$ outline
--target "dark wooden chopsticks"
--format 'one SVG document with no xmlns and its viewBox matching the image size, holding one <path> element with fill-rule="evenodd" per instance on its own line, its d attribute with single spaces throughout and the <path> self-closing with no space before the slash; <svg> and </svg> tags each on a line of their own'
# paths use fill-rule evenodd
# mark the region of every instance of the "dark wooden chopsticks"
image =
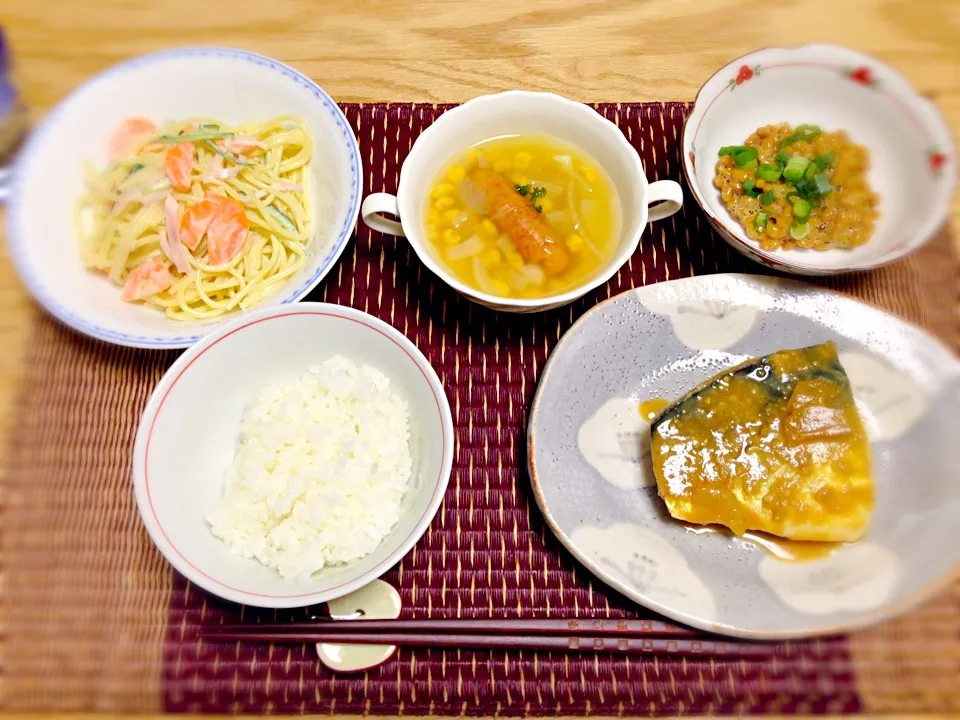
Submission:
<svg viewBox="0 0 960 720">
<path fill-rule="evenodd" d="M 345 621 L 323 620 L 313 622 L 240 624 L 227 624 L 204 629 L 205 633 L 213 634 L 255 631 L 277 633 L 313 631 L 327 633 L 349 632 L 457 633 L 464 634 L 476 633 L 496 635 L 523 634 L 541 634 L 643 636 L 659 636 L 688 637 L 698 635 L 693 630 L 656 620 L 620 619 L 585 619 L 581 618 L 561 619 L 492 619 L 441 618 L 423 619 L 361 619 Z"/>
<path fill-rule="evenodd" d="M 695 631 L 655 620 L 615 619 L 406 619 L 402 620 L 364 620 L 224 625 L 202 629 L 201 635 L 211 641 L 242 641 L 288 643 L 380 644 L 418 647 L 534 650 L 750 658 L 769 657 L 776 647 L 771 644 L 740 642 L 698 637 Z"/>
</svg>

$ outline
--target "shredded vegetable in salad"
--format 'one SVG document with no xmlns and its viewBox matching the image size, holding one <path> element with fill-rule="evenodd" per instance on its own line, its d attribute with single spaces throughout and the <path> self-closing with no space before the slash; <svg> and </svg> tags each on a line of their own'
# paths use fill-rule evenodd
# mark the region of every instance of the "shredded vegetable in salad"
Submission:
<svg viewBox="0 0 960 720">
<path fill-rule="evenodd" d="M 120 287 L 123 301 L 142 302 L 163 310 L 175 320 L 202 320 L 254 306 L 275 291 L 305 264 L 312 219 L 308 188 L 312 141 L 300 118 L 279 117 L 264 123 L 233 127 L 214 119 L 194 118 L 160 127 L 145 118 L 127 118 L 115 131 L 109 143 L 110 165 L 101 173 L 88 161 L 85 170 L 86 193 L 78 200 L 75 219 L 84 266 L 104 273 Z"/>
</svg>

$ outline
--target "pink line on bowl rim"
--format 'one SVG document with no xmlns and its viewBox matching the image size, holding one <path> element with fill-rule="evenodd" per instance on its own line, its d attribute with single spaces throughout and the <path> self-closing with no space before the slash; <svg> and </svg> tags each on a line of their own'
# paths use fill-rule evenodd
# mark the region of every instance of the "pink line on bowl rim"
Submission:
<svg viewBox="0 0 960 720">
<path fill-rule="evenodd" d="M 899 107 L 920 129 L 927 138 L 929 143 L 933 138 L 928 127 L 916 113 L 894 93 L 882 88 L 875 89 L 887 99 Z M 778 63 L 762 67 L 764 71 L 776 69 L 796 67 L 811 67 L 836 72 L 842 72 L 843 66 L 813 61 L 798 61 L 794 62 Z M 714 103 L 730 89 L 727 85 L 712 99 L 704 110 L 695 130 L 691 145 L 695 147 L 698 134 L 703 121 Z M 743 56 L 742 58 L 732 61 L 732 65 L 748 56 Z M 709 79 L 719 75 L 719 71 Z"/>
<path fill-rule="evenodd" d="M 224 340 L 238 332 L 264 322 L 303 315 L 332 317 L 357 323 L 376 332 L 397 346 L 415 365 L 430 388 L 434 398 L 441 427 L 443 416 L 435 389 L 421 366 L 409 352 L 393 338 L 378 328 L 359 319 L 328 312 L 306 311 L 299 311 L 259 319 L 236 328 L 216 340 L 197 354 L 180 372 L 163 395 L 150 426 L 144 454 L 144 474 L 146 491 L 151 512 L 165 540 L 183 561 L 200 575 L 215 584 L 226 589 L 249 596 L 267 598 L 297 598 L 317 595 L 319 591 L 298 594 L 284 595 L 257 593 L 233 587 L 210 576 L 192 563 L 177 547 L 171 540 L 163 526 L 153 505 L 148 468 L 151 441 L 156 423 L 167 397 L 182 377 L 193 364 L 208 351 Z M 384 562 L 358 577 L 327 589 L 323 592 L 328 592 L 371 576 L 375 577 L 384 572 Z M 442 474 L 443 470 L 441 465 L 431 500 L 435 497 L 442 483 Z M 445 432 L 441 432 L 441 456 L 445 455 L 445 449 L 447 440 Z M 417 526 L 424 521 L 430 511 L 429 505 L 419 520 Z M 415 528 L 399 545 L 404 544 L 418 532 Z"/>
</svg>

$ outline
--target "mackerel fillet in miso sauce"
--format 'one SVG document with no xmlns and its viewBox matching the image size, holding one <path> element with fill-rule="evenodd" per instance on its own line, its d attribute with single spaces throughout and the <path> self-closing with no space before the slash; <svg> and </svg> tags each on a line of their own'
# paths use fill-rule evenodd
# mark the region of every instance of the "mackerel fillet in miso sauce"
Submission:
<svg viewBox="0 0 960 720">
<path fill-rule="evenodd" d="M 835 345 L 830 342 L 812 347 L 781 351 L 750 361 L 716 376 L 662 412 L 652 425 L 652 459 L 659 491 L 672 517 L 689 523 L 723 525 L 739 536 L 752 529 L 794 540 L 825 541 L 856 541 L 867 531 L 874 505 L 874 486 L 871 474 L 868 439 L 854 401 L 849 380 L 839 361 Z"/>
</svg>

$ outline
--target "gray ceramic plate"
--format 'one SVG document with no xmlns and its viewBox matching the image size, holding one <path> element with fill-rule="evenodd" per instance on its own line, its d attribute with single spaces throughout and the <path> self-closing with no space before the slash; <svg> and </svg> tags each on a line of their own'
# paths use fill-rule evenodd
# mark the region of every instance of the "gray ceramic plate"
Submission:
<svg viewBox="0 0 960 720">
<path fill-rule="evenodd" d="M 598 577 L 633 600 L 672 619 L 710 631 L 750 638 L 788 638 L 849 630 L 898 614 L 944 586 L 960 564 L 960 364 L 948 349 L 918 329 L 848 297 L 792 281 L 745 275 L 712 275 L 656 284 L 619 295 L 587 312 L 562 339 L 551 356 L 538 387 L 528 426 L 530 472 L 537 500 L 550 526 L 567 548 Z M 749 542 L 717 534 L 695 534 L 671 520 L 658 496 L 649 459 L 649 427 L 639 416 L 638 402 L 660 396 L 673 400 L 708 377 L 747 358 L 834 339 L 869 433 L 877 495 L 877 508 L 867 537 L 826 558 L 804 562 L 782 562 Z"/>
</svg>

